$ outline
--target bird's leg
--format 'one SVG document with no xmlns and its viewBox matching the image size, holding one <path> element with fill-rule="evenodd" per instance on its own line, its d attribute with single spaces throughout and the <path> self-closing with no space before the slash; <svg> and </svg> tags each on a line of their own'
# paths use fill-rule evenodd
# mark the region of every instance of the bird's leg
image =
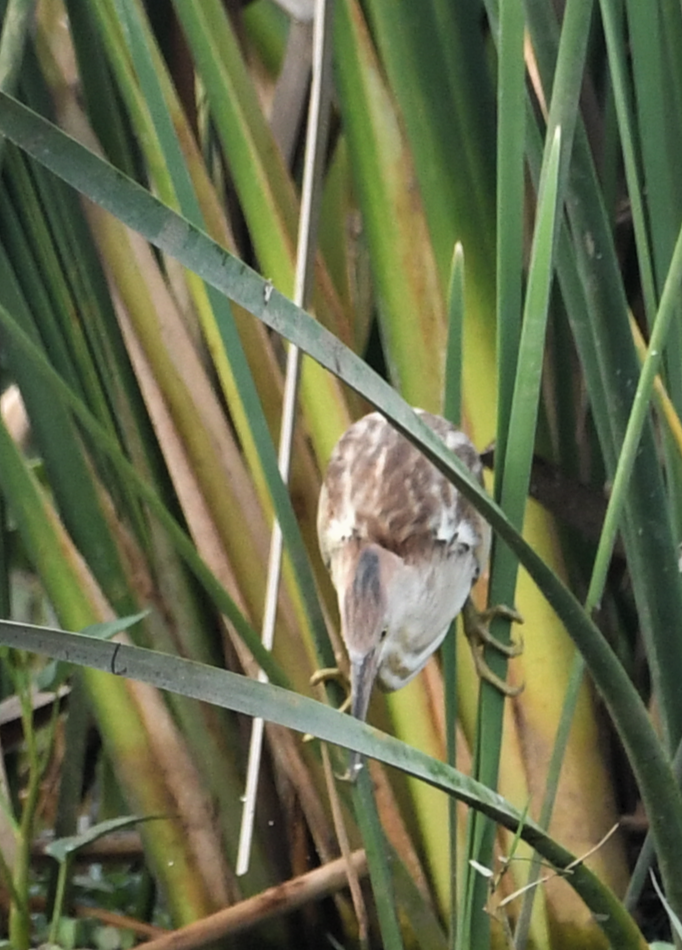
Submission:
<svg viewBox="0 0 682 950">
<path fill-rule="evenodd" d="M 352 698 L 351 696 L 350 681 L 348 675 L 339 667 L 329 667 L 320 669 L 314 672 L 310 678 L 310 684 L 312 687 L 331 681 L 337 681 L 346 693 L 346 697 L 339 708 L 339 712 L 346 712 L 350 707 Z M 313 740 L 314 736 L 307 733 L 303 735 L 303 742 L 309 742 Z"/>
<path fill-rule="evenodd" d="M 462 613 L 464 632 L 471 646 L 475 667 L 480 678 L 487 681 L 505 695 L 511 697 L 519 695 L 524 686 L 513 687 L 490 669 L 483 656 L 484 648 L 489 645 L 510 659 L 523 653 L 523 644 L 513 642 L 506 644 L 501 642 L 491 635 L 489 627 L 491 621 L 496 618 L 504 618 L 513 622 L 522 623 L 523 619 L 519 613 L 511 608 L 501 605 L 479 612 L 470 598 L 467 598 Z"/>
<path fill-rule="evenodd" d="M 317 670 L 310 678 L 310 685 L 315 686 L 332 681 L 338 682 L 347 694 L 343 702 L 339 708 L 339 712 L 345 712 L 350 708 L 352 696 L 351 695 L 350 681 L 347 673 L 343 671 L 340 667 L 330 667 Z"/>
<path fill-rule="evenodd" d="M 338 709 L 339 712 L 346 712 L 350 709 L 352 702 L 352 693 L 350 679 L 347 673 L 339 667 L 330 667 L 317 670 L 310 678 L 310 686 L 316 686 L 331 681 L 337 681 L 346 692 L 346 697 Z M 350 765 L 344 774 L 335 774 L 338 780 L 351 783 L 355 783 L 359 771 L 362 766 L 359 754 L 351 751 Z M 302 740 L 307 742 L 313 739 L 312 734 L 305 734 Z"/>
</svg>

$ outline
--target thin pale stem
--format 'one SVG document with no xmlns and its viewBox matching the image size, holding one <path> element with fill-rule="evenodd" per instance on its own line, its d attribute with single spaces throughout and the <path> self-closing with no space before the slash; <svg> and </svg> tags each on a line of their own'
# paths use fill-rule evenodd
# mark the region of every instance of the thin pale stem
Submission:
<svg viewBox="0 0 682 950">
<path fill-rule="evenodd" d="M 295 276 L 294 303 L 305 309 L 312 290 L 317 229 L 321 196 L 322 169 L 327 138 L 331 82 L 331 21 L 333 0 L 319 0 L 314 22 L 313 41 L 312 77 Z M 264 732 L 264 720 L 256 718 L 253 723 L 247 769 L 246 788 L 236 867 L 236 875 L 244 875 L 248 870 L 254 826 L 256 801 Z M 278 459 L 278 467 L 284 483 L 288 482 L 295 424 L 297 395 L 300 372 L 300 350 L 292 344 L 288 349 Z M 281 528 L 277 520 L 273 526 L 270 550 L 262 635 L 263 645 L 270 651 L 273 645 L 281 571 L 283 540 Z M 266 674 L 260 670 L 259 679 L 266 681 Z"/>
</svg>

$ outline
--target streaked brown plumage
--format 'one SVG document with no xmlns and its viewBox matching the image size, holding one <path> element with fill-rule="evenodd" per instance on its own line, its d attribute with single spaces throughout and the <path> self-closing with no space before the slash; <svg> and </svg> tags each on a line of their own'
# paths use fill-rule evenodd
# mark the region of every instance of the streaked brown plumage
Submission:
<svg viewBox="0 0 682 950">
<path fill-rule="evenodd" d="M 452 620 L 464 607 L 471 589 L 488 559 L 491 529 L 477 511 L 433 465 L 376 411 L 355 422 L 338 442 L 330 460 L 321 493 L 318 514 L 318 533 L 321 551 L 338 594 L 342 635 L 348 650 L 351 670 L 351 712 L 359 718 L 365 718 L 374 680 L 387 690 L 395 690 L 411 681 L 444 639 Z M 482 482 L 482 466 L 477 452 L 467 437 L 443 418 L 418 410 L 421 417 Z"/>
</svg>

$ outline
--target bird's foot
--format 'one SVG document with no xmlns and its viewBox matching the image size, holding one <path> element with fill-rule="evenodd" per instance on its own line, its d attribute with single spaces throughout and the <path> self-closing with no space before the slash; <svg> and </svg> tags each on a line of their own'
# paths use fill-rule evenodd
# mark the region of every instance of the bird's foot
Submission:
<svg viewBox="0 0 682 950">
<path fill-rule="evenodd" d="M 309 681 L 312 687 L 332 681 L 338 681 L 346 693 L 346 697 L 338 709 L 339 712 L 347 712 L 351 705 L 351 694 L 350 683 L 348 675 L 338 667 L 321 668 L 314 672 Z M 310 742 L 314 737 L 310 734 L 303 734 L 303 742 Z"/>
<path fill-rule="evenodd" d="M 348 675 L 338 667 L 331 667 L 317 670 L 310 678 L 310 685 L 315 686 L 332 681 L 336 681 L 340 684 L 347 694 L 345 699 L 339 708 L 339 712 L 345 712 L 350 708 L 351 702 L 351 694 L 350 683 Z"/>
<path fill-rule="evenodd" d="M 310 677 L 310 686 L 316 686 L 331 681 L 338 681 L 348 694 L 339 708 L 339 712 L 346 712 L 350 708 L 352 699 L 349 676 L 338 667 L 319 669 Z M 360 770 L 364 767 L 364 761 L 358 752 L 351 751 L 349 765 L 346 771 L 342 774 L 337 773 L 335 777 L 340 781 L 355 785 Z M 303 741 L 311 741 L 314 736 L 307 734 L 303 736 Z"/>
<path fill-rule="evenodd" d="M 506 696 L 513 697 L 518 695 L 523 691 L 523 686 L 512 686 L 491 670 L 483 657 L 486 646 L 494 648 L 508 658 L 519 656 L 523 651 L 523 642 L 502 643 L 490 634 L 489 624 L 496 618 L 503 618 L 512 622 L 523 623 L 523 619 L 517 611 L 504 605 L 499 605 L 479 612 L 469 597 L 462 611 L 464 632 L 471 646 L 475 666 L 479 677 L 494 686 Z"/>
<path fill-rule="evenodd" d="M 357 782 L 358 776 L 361 770 L 366 767 L 364 759 L 359 752 L 351 751 L 349 761 L 349 765 L 345 772 L 341 774 L 336 773 L 335 776 L 338 781 L 353 785 Z"/>
</svg>

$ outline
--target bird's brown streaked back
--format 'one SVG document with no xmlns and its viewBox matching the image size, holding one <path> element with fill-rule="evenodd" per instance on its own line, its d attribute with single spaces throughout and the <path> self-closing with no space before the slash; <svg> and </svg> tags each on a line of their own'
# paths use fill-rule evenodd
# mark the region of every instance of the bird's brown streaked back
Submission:
<svg viewBox="0 0 682 950">
<path fill-rule="evenodd" d="M 328 566 L 335 546 L 354 540 L 378 544 L 409 562 L 420 556 L 420 551 L 437 541 L 449 545 L 458 541 L 458 527 L 463 523 L 479 523 L 480 517 L 473 507 L 435 467 L 432 463 L 378 413 L 371 413 L 354 424 L 338 442 L 330 460 L 320 502 L 318 528 L 323 556 Z M 482 482 L 482 466 L 478 455 L 468 439 L 445 419 L 420 411 L 421 417 Z"/>
</svg>

